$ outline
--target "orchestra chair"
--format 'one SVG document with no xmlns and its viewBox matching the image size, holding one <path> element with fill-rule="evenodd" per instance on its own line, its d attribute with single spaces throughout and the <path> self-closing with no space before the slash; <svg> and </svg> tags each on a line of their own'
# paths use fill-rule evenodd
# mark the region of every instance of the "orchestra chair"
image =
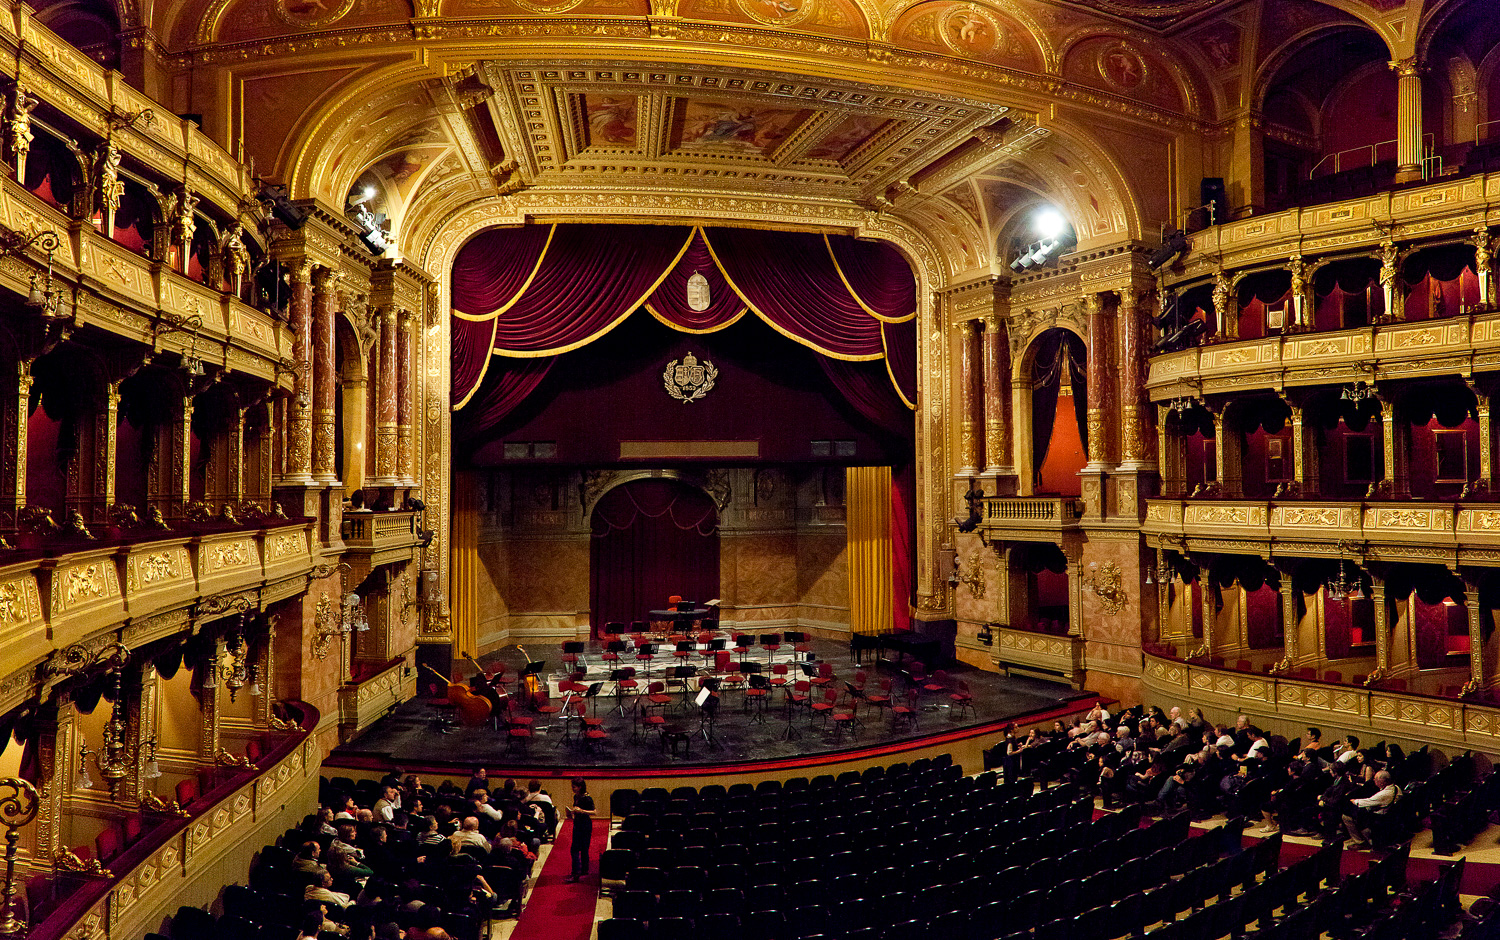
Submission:
<svg viewBox="0 0 1500 940">
<path fill-rule="evenodd" d="M 742 667 L 740 663 L 728 660 L 730 654 L 726 651 L 720 654 L 716 670 L 720 674 L 721 685 L 726 691 L 734 689 L 744 689 L 749 674 L 742 671 Z"/>
<path fill-rule="evenodd" d="M 636 671 L 635 667 L 622 667 L 611 671 L 610 680 L 616 683 L 616 706 L 614 710 L 619 712 L 621 716 L 625 718 L 624 696 L 628 693 L 635 694 L 639 687 L 639 683 L 635 678 Z"/>
<path fill-rule="evenodd" d="M 745 691 L 744 709 L 751 713 L 750 721 L 764 721 L 765 705 L 771 693 L 771 685 L 768 677 L 756 671 L 749 676 L 748 685 Z"/>
<path fill-rule="evenodd" d="M 817 668 L 817 675 L 811 678 L 811 684 L 816 688 L 826 688 L 834 683 L 836 678 L 834 674 L 832 664 L 826 660 L 818 663 Z"/>
<path fill-rule="evenodd" d="M 839 693 L 837 689 L 831 688 L 824 688 L 822 693 L 823 697 L 821 701 L 815 700 L 810 705 L 812 717 L 823 716 L 823 725 L 826 729 L 829 717 L 833 712 L 838 701 Z"/>
<path fill-rule="evenodd" d="M 756 641 L 754 635 L 741 633 L 734 636 L 734 641 L 735 645 L 734 650 L 739 655 L 741 664 L 743 664 L 749 651 L 754 647 Z"/>
<path fill-rule="evenodd" d="M 904 725 L 913 730 L 917 730 L 917 688 L 911 688 L 905 694 L 903 700 L 891 706 L 893 730 Z"/>
<path fill-rule="evenodd" d="M 784 663 L 779 663 L 772 666 L 771 686 L 776 687 L 786 686 L 789 680 L 788 676 L 789 670 L 788 664 Z"/>
<path fill-rule="evenodd" d="M 616 637 L 607 641 L 604 650 L 600 656 L 603 661 L 612 665 L 618 665 L 621 656 L 627 652 L 627 645 L 625 641 L 618 637 Z"/>
<path fill-rule="evenodd" d="M 892 680 L 887 677 L 882 677 L 879 682 L 879 692 L 865 691 L 864 696 L 866 704 L 878 709 L 892 707 Z"/>
<path fill-rule="evenodd" d="M 645 676 L 649 680 L 651 672 L 651 665 L 655 657 L 656 647 L 655 643 L 647 641 L 637 643 L 637 650 L 636 657 L 637 663 L 645 663 Z"/>
<path fill-rule="evenodd" d="M 760 645 L 768 652 L 768 661 L 773 662 L 775 654 L 782 646 L 782 637 L 780 633 L 760 635 Z"/>
<path fill-rule="evenodd" d="M 650 710 L 656 710 L 660 713 L 664 713 L 665 709 L 671 702 L 671 696 L 666 691 L 666 683 L 660 680 L 649 682 L 645 696 L 645 700 L 642 704 L 643 711 L 649 714 Z"/>
<path fill-rule="evenodd" d="M 533 701 L 532 710 L 538 714 L 548 716 L 548 730 L 550 730 L 557 714 L 561 711 L 561 705 L 552 702 L 547 684 L 542 682 Z"/>
<path fill-rule="evenodd" d="M 807 633 L 803 631 L 788 631 L 785 635 L 787 643 L 792 644 L 794 653 L 800 656 L 805 656 L 811 654 L 811 649 L 809 637 Z"/>
<path fill-rule="evenodd" d="M 576 668 L 587 665 L 585 655 L 587 643 L 580 641 L 566 641 L 561 644 L 562 656 L 561 658 L 565 668 Z"/>
<path fill-rule="evenodd" d="M 977 718 L 977 712 L 974 705 L 972 692 L 966 680 L 959 679 L 956 684 L 956 691 L 950 693 L 949 697 L 953 707 L 958 709 L 960 717 L 966 709 Z"/>
<path fill-rule="evenodd" d="M 659 733 L 666 723 L 665 716 L 659 713 L 654 714 L 647 710 L 656 706 L 649 702 L 650 696 L 650 695 L 640 697 L 648 700 L 639 702 L 638 714 L 639 719 L 636 738 L 637 742 L 641 736 L 655 732 Z M 653 683 L 652 686 L 659 685 L 661 683 Z"/>
<path fill-rule="evenodd" d="M 679 663 L 686 664 L 688 660 L 696 655 L 697 651 L 697 644 L 695 640 L 684 638 L 677 639 L 673 656 L 677 659 Z"/>
</svg>

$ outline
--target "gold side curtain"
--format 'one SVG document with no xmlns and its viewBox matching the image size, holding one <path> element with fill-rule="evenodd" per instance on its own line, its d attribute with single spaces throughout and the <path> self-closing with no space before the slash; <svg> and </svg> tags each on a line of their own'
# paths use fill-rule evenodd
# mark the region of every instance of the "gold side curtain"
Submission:
<svg viewBox="0 0 1500 940">
<path fill-rule="evenodd" d="M 850 627 L 852 635 L 870 635 L 888 632 L 893 624 L 892 544 L 890 535 L 891 513 L 891 467 L 851 467 L 846 469 L 845 495 L 846 501 L 847 564 L 849 581 Z"/>
<path fill-rule="evenodd" d="M 477 656 L 478 617 L 479 531 L 478 504 L 478 479 L 474 473 L 457 473 L 455 477 L 453 491 L 453 511 L 450 540 L 450 583 L 449 594 L 451 606 L 452 649 L 455 656 L 465 655 Z"/>
</svg>

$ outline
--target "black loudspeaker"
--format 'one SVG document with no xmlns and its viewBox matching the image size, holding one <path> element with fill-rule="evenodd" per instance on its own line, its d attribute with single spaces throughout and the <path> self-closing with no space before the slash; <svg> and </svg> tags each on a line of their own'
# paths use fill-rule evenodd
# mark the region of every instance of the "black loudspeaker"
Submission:
<svg viewBox="0 0 1500 940">
<path fill-rule="evenodd" d="M 1225 182 L 1222 177 L 1204 177 L 1200 185 L 1200 205 L 1213 207 L 1211 219 L 1206 209 L 1194 213 L 1194 222 L 1198 222 L 1201 214 L 1201 224 L 1192 226 L 1192 231 L 1214 224 L 1219 224 L 1228 220 L 1229 207 Z"/>
</svg>

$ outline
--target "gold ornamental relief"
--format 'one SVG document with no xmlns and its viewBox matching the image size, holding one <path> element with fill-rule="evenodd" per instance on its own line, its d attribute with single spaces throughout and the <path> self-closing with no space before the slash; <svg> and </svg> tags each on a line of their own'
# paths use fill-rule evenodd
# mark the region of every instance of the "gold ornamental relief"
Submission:
<svg viewBox="0 0 1500 940">
<path fill-rule="evenodd" d="M 956 53 L 966 56 L 981 57 L 1004 45 L 1004 34 L 997 22 L 975 3 L 951 7 L 941 18 L 940 32 L 943 42 Z"/>
<path fill-rule="evenodd" d="M 354 7 L 354 0 L 271 0 L 272 10 L 277 19 L 292 27 L 306 29 L 326 27 L 344 17 Z"/>
<path fill-rule="evenodd" d="M 741 11 L 754 20 L 765 25 L 784 27 L 800 23 L 813 13 L 815 6 L 814 0 L 737 0 L 737 4 Z"/>
<path fill-rule="evenodd" d="M 580 4 L 583 0 L 555 0 L 555 2 L 546 2 L 546 0 L 514 0 L 517 6 L 534 13 L 561 13 L 569 11 Z"/>
</svg>

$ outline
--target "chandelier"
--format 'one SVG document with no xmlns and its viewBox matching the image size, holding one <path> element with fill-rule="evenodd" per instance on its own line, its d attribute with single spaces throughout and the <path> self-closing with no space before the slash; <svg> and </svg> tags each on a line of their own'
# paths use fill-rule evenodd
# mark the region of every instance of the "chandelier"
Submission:
<svg viewBox="0 0 1500 940">
<path fill-rule="evenodd" d="M 1346 563 L 1341 559 L 1338 564 L 1336 575 L 1328 580 L 1325 585 L 1328 597 L 1333 600 L 1341 602 L 1347 599 L 1358 600 L 1363 598 L 1363 594 L 1360 577 L 1356 574 L 1352 580 L 1346 576 Z"/>
<path fill-rule="evenodd" d="M 1376 397 L 1376 391 L 1365 381 L 1358 381 L 1341 388 L 1340 400 L 1358 404 Z"/>
<path fill-rule="evenodd" d="M 128 738 L 129 730 L 122 686 L 123 661 L 113 672 L 114 703 L 110 719 L 104 724 L 102 744 L 97 751 L 92 751 L 85 740 L 80 746 L 80 764 L 76 785 L 79 790 L 92 789 L 95 785 L 89 773 L 88 759 L 93 756 L 100 775 L 107 785 L 112 800 L 117 798 L 118 787 L 130 774 L 130 769 L 142 755 L 146 761 L 142 773 L 144 779 L 153 780 L 162 776 L 157 761 L 157 740 L 155 735 L 137 744 L 131 744 Z"/>
<path fill-rule="evenodd" d="M 370 627 L 360 596 L 347 590 L 346 576 L 353 569 L 346 563 L 341 563 L 337 566 L 340 577 L 340 599 L 336 609 L 327 594 L 321 595 L 317 603 L 315 618 L 316 632 L 311 652 L 315 658 L 321 660 L 327 657 L 334 637 L 345 637 L 352 633 L 369 631 Z"/>
<path fill-rule="evenodd" d="M 240 614 L 240 632 L 232 634 L 226 639 L 226 648 L 220 666 L 225 688 L 229 691 L 230 701 L 234 703 L 237 692 L 248 684 L 250 696 L 261 696 L 261 689 L 258 679 L 258 666 L 249 660 L 250 647 L 243 635 L 244 615 Z"/>
</svg>

